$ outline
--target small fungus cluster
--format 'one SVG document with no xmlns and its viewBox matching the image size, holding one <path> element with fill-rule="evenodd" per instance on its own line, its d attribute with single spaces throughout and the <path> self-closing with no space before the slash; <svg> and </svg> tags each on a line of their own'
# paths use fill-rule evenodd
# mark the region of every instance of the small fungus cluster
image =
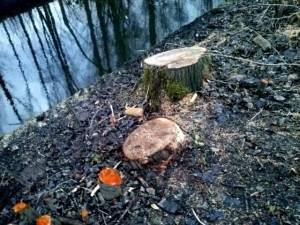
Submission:
<svg viewBox="0 0 300 225">
<path fill-rule="evenodd" d="M 112 168 L 103 168 L 98 175 L 99 180 L 104 184 L 110 185 L 113 186 L 120 185 L 122 184 L 122 180 L 119 173 L 114 169 Z"/>
<path fill-rule="evenodd" d="M 43 215 L 37 219 L 37 221 L 36 225 L 51 225 L 52 218 L 48 215 Z"/>
</svg>

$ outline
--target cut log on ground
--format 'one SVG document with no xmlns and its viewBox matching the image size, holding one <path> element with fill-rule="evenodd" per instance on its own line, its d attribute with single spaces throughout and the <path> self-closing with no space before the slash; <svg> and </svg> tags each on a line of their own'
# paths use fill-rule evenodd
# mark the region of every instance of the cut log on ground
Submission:
<svg viewBox="0 0 300 225">
<path fill-rule="evenodd" d="M 126 157 L 130 160 L 136 160 L 143 164 L 150 162 L 155 163 L 159 163 L 163 161 L 168 159 L 172 156 L 174 152 L 182 149 L 187 139 L 186 136 L 177 124 L 171 120 L 164 118 L 159 118 L 148 121 L 144 124 L 140 126 L 129 135 L 125 141 L 123 145 L 123 152 Z"/>
<path fill-rule="evenodd" d="M 192 91 L 196 91 L 201 89 L 204 79 L 207 79 L 209 75 L 211 66 L 211 60 L 209 56 L 205 54 L 206 50 L 205 48 L 195 46 L 184 48 L 176 49 L 157 54 L 145 59 L 144 62 L 144 72 L 143 83 L 145 88 L 149 93 L 149 98 L 152 110 L 158 110 L 162 93 L 166 93 L 171 101 L 178 101 L 188 93 Z"/>
</svg>

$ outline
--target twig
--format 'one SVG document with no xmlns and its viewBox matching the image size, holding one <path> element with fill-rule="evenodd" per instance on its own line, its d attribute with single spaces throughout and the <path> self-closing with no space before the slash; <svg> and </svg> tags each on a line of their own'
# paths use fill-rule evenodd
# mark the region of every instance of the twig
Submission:
<svg viewBox="0 0 300 225">
<path fill-rule="evenodd" d="M 245 143 L 245 138 L 243 138 L 243 140 L 242 145 L 240 150 L 242 151 L 244 147 Z"/>
<path fill-rule="evenodd" d="M 47 157 L 38 151 L 37 152 L 38 154 L 43 157 L 45 158 Z"/>
<path fill-rule="evenodd" d="M 134 91 L 136 87 L 138 82 L 135 82 L 135 83 L 132 89 L 131 90 L 130 94 L 132 94 Z"/>
<path fill-rule="evenodd" d="M 222 182 L 221 183 L 222 185 L 233 188 L 242 188 L 243 189 L 247 187 L 244 185 L 233 185 Z"/>
<path fill-rule="evenodd" d="M 252 7 L 263 6 L 281 6 L 290 7 L 294 7 L 298 9 L 299 7 L 300 9 L 300 7 L 296 5 L 286 4 L 257 4 L 255 5 L 248 6 L 242 7 L 241 8 L 241 9 L 246 8 Z"/>
<path fill-rule="evenodd" d="M 115 121 L 120 121 L 125 118 L 127 117 L 125 116 L 119 118 Z"/>
<path fill-rule="evenodd" d="M 262 107 L 259 111 L 260 112 L 257 112 L 249 121 L 248 119 L 248 123 L 252 121 L 254 119 L 261 113 L 262 113 L 263 109 Z"/>
<path fill-rule="evenodd" d="M 217 82 L 225 84 L 228 84 L 228 82 L 223 81 L 215 79 L 216 78 L 210 78 L 211 80 Z"/>
<path fill-rule="evenodd" d="M 101 213 L 103 220 L 105 225 L 107 225 L 106 220 L 104 214 L 105 213 Z"/>
<path fill-rule="evenodd" d="M 90 123 L 89 130 L 91 130 L 93 123 L 94 119 L 98 113 L 102 108 L 102 106 L 105 104 L 102 104 L 99 109 L 95 112 L 92 118 Z M 104 119 L 100 122 L 101 123 Z"/>
<path fill-rule="evenodd" d="M 149 187 L 148 183 L 141 177 L 137 177 L 137 178 L 144 186 L 145 187 Z"/>
<path fill-rule="evenodd" d="M 102 216 L 103 215 L 109 216 L 109 214 L 102 210 L 98 208 L 97 209 L 100 213 L 101 211 Z"/>
<path fill-rule="evenodd" d="M 4 184 L 4 180 L 6 173 L 6 171 L 5 171 L 3 172 L 2 173 L 2 178 L 0 184 L 0 186 Z"/>
<path fill-rule="evenodd" d="M 300 64 L 294 63 L 288 64 L 290 63 L 280 63 L 276 64 L 270 63 L 264 63 L 255 61 L 248 59 L 243 59 L 245 58 L 231 56 L 218 53 L 209 52 L 208 50 L 208 53 L 203 53 L 206 55 L 216 56 L 220 56 L 222 57 L 234 59 L 244 61 L 255 64 L 267 66 L 299 66 L 300 68 Z"/>
<path fill-rule="evenodd" d="M 262 15 L 260 19 L 261 21 L 270 7 L 269 5 Z"/>
<path fill-rule="evenodd" d="M 120 161 L 112 168 L 116 169 L 117 169 L 117 168 L 122 162 L 122 160 Z"/>
<path fill-rule="evenodd" d="M 146 94 L 145 99 L 142 103 L 143 106 L 147 101 L 148 99 L 148 94 L 150 86 L 151 85 L 148 85 Z"/>
<path fill-rule="evenodd" d="M 150 85 L 148 85 L 145 99 L 146 101 L 148 98 L 148 96 Z"/>
<path fill-rule="evenodd" d="M 113 108 L 111 104 L 110 105 L 111 112 L 113 119 L 115 117 L 114 114 Z"/>
<path fill-rule="evenodd" d="M 92 191 L 90 195 L 92 198 L 100 188 L 100 186 L 98 183 Z"/>
<path fill-rule="evenodd" d="M 246 209 L 247 214 L 249 211 L 249 207 L 247 198 L 246 189 L 244 192 L 244 198 Z"/>
<path fill-rule="evenodd" d="M 200 220 L 193 208 L 192 209 L 193 214 L 198 222 L 202 225 L 207 225 L 205 223 Z"/>
<path fill-rule="evenodd" d="M 296 13 L 293 13 L 288 16 L 284 16 L 276 18 L 267 18 L 270 20 L 275 20 L 288 19 L 294 16 L 295 15 L 299 14 L 299 12 L 294 12 Z"/>
<path fill-rule="evenodd" d="M 73 114 L 74 117 L 80 128 L 82 126 L 81 123 L 78 118 L 75 112 L 71 106 L 70 106 L 68 102 L 66 102 L 66 105 L 69 110 L 70 110 L 71 114 Z"/>
<path fill-rule="evenodd" d="M 121 223 L 120 222 L 124 217 L 127 213 L 131 207 L 132 204 L 130 202 L 130 204 L 122 214 L 117 220 L 117 224 Z"/>
</svg>

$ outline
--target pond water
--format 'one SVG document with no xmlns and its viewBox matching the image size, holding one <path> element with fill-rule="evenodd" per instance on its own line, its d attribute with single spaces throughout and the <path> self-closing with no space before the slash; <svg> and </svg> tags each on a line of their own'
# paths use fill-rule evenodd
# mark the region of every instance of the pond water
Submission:
<svg viewBox="0 0 300 225">
<path fill-rule="evenodd" d="M 135 57 L 151 47 L 168 35 L 224 1 L 220 0 L 141 0 L 137 1 L 123 0 L 104 1 L 100 0 L 56 0 L 45 5 L 37 7 L 16 16 L 8 18 L 0 22 L 0 114 L 0 136 L 15 129 L 28 119 L 43 112 L 74 93 L 79 89 L 93 83 L 103 75 L 119 67 L 126 61 Z"/>
</svg>

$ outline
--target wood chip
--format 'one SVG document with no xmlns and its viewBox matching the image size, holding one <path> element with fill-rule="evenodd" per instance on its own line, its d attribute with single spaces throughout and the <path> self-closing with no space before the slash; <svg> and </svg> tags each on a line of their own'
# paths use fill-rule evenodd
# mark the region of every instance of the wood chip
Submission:
<svg viewBox="0 0 300 225">
<path fill-rule="evenodd" d="M 141 117 L 143 116 L 144 110 L 143 108 L 137 108 L 127 107 L 125 110 L 124 114 L 127 115 Z"/>
<path fill-rule="evenodd" d="M 190 101 L 190 103 L 193 103 L 196 99 L 198 95 L 196 92 L 192 97 Z"/>
</svg>

